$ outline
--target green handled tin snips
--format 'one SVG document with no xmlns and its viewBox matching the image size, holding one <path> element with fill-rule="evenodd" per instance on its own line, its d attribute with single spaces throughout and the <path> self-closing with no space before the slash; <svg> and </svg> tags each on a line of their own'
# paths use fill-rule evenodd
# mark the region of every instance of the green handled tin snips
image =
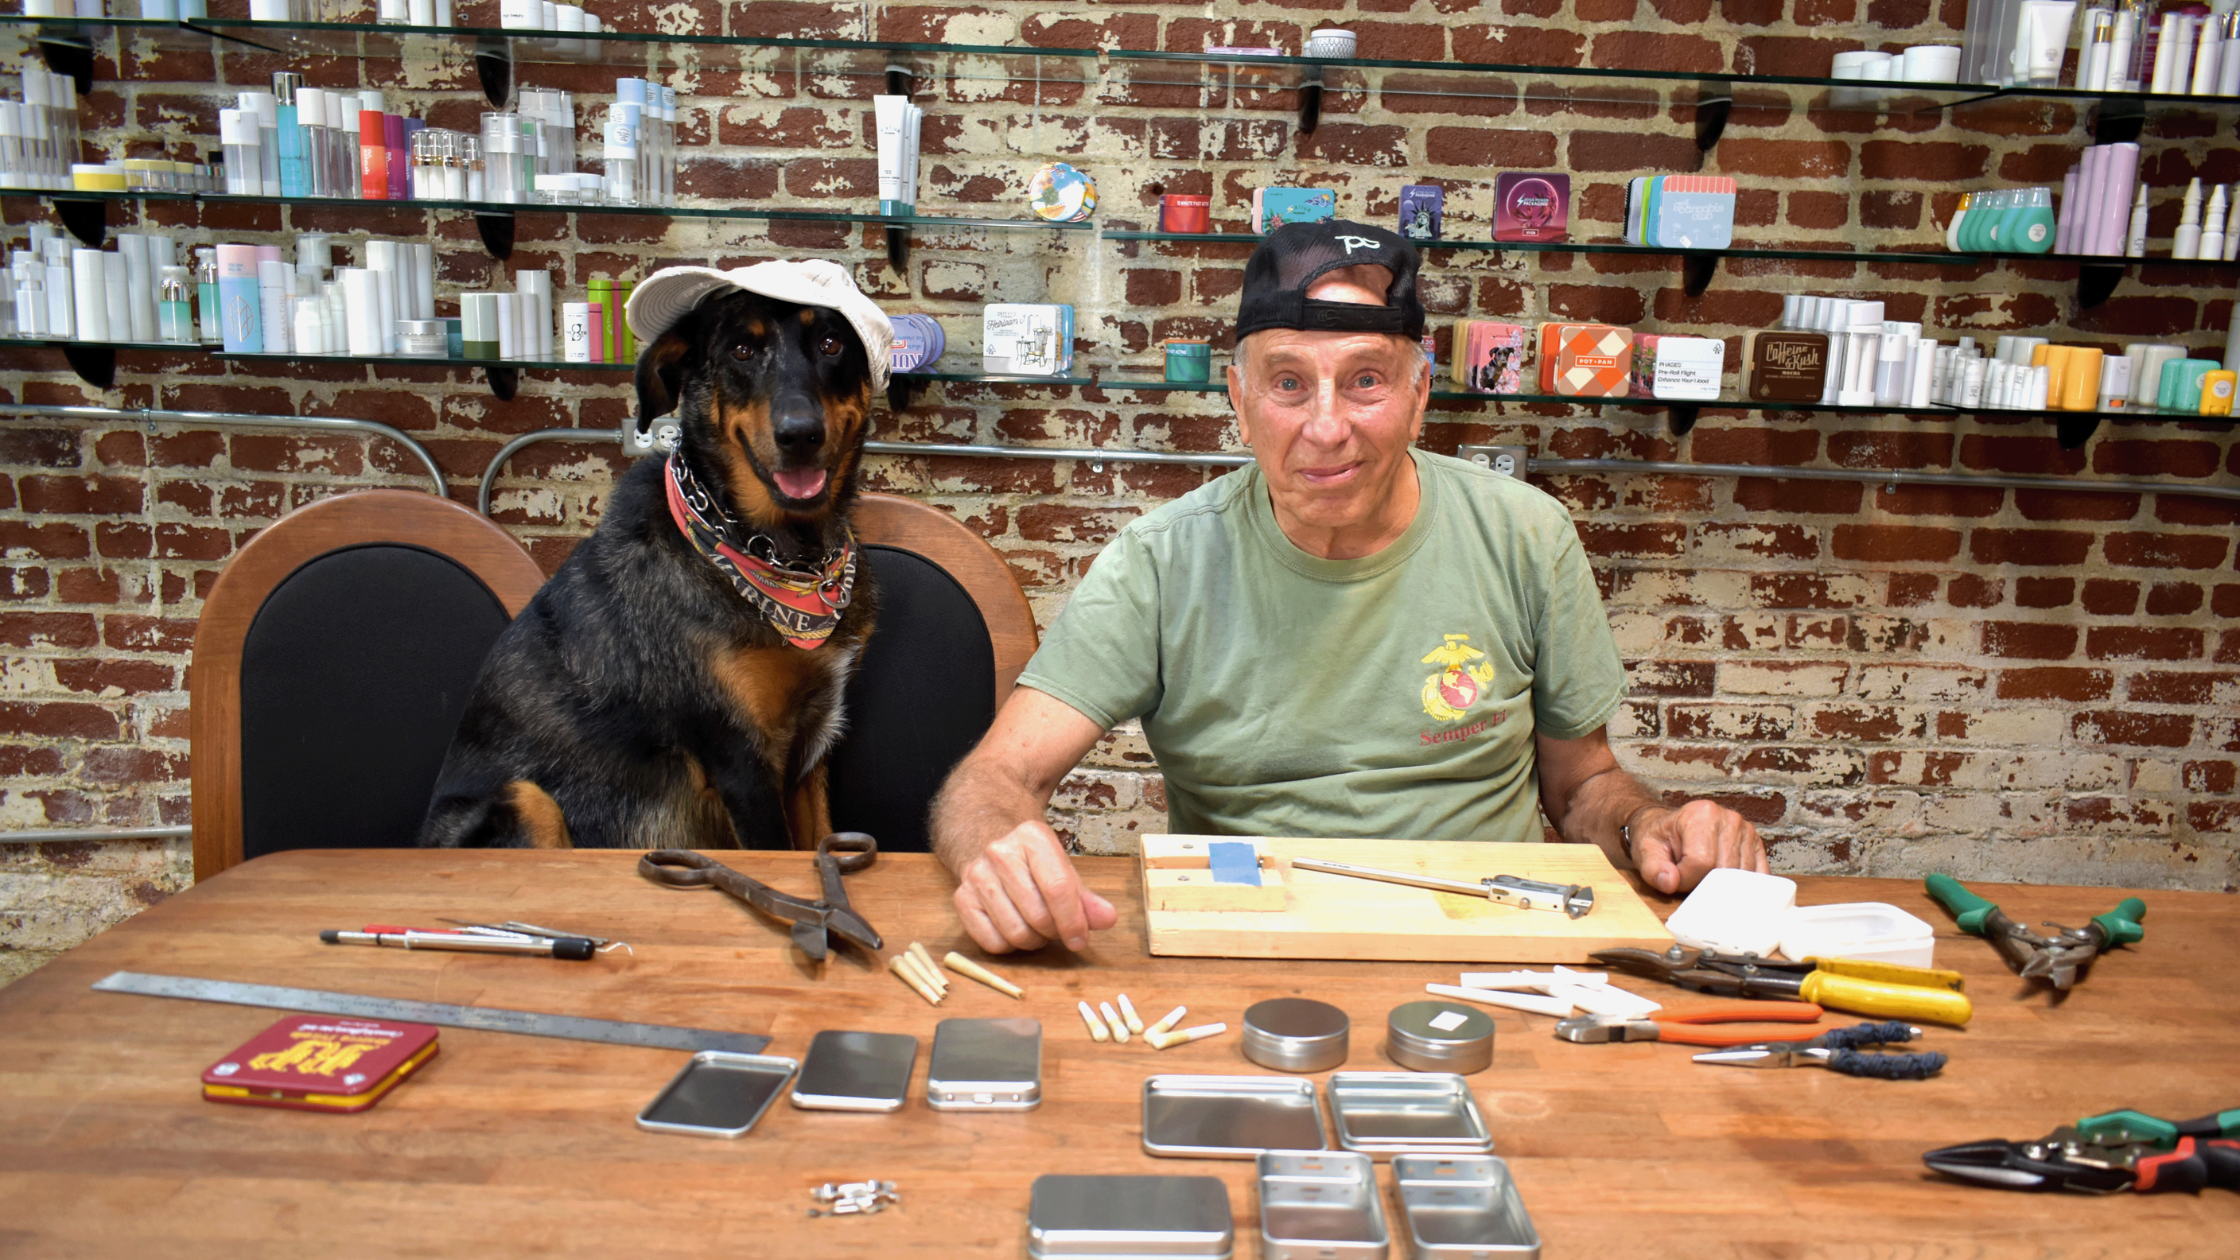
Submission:
<svg viewBox="0 0 2240 1260">
<path fill-rule="evenodd" d="M 2044 923 L 2055 935 L 2043 935 L 2013 922 L 1994 904 L 1976 895 L 1956 880 L 1943 874 L 1930 874 L 1925 882 L 1928 893 L 1955 916 L 1961 930 L 1988 938 L 2024 978 L 2048 980 L 2056 989 L 2066 990 L 2097 955 L 2117 945 L 2141 941 L 2146 905 L 2137 898 L 2127 898 L 2111 911 L 2093 918 L 2084 930 Z"/>
</svg>

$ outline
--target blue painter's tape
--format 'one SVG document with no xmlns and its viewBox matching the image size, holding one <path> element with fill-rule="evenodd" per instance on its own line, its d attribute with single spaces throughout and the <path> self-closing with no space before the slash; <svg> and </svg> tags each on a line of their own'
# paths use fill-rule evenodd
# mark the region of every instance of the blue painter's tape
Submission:
<svg viewBox="0 0 2240 1260">
<path fill-rule="evenodd" d="M 1257 852 L 1252 844 L 1240 842 L 1211 842 L 1209 846 L 1209 864 L 1215 883 L 1259 886 L 1261 882 Z"/>
</svg>

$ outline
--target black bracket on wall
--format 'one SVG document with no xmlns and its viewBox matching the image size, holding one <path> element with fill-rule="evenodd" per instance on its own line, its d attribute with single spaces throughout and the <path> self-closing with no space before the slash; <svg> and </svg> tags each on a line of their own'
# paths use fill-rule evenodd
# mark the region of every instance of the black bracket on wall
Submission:
<svg viewBox="0 0 2240 1260">
<path fill-rule="evenodd" d="M 1707 252 L 1682 252 L 1680 256 L 1682 269 L 1684 293 L 1690 297 L 1699 297 L 1705 292 L 1718 269 L 1719 254 Z"/>
<path fill-rule="evenodd" d="M 922 382 L 906 380 L 898 376 L 891 376 L 887 391 L 888 408 L 891 413 L 897 413 L 908 410 L 925 387 Z"/>
<path fill-rule="evenodd" d="M 2112 99 L 2101 101 L 2096 110 L 2091 126 L 2094 143 L 2100 145 L 2136 142 L 2142 131 L 2145 114 L 2144 102 L 2134 99 Z"/>
<path fill-rule="evenodd" d="M 1668 429 L 1673 437 L 1682 437 L 1689 433 L 1695 425 L 1700 415 L 1701 407 L 1693 404 L 1674 403 L 1668 409 Z"/>
<path fill-rule="evenodd" d="M 2058 443 L 2062 449 L 2073 450 L 2084 446 L 2095 434 L 2101 423 L 2102 417 L 2089 413 L 2055 413 L 2051 416 L 2055 424 Z"/>
<path fill-rule="evenodd" d="M 518 392 L 520 373 L 518 368 L 503 366 L 485 366 L 484 371 L 487 383 L 492 393 L 499 401 L 510 402 L 515 398 Z"/>
<path fill-rule="evenodd" d="M 1706 163 L 1709 153 L 1717 144 L 1730 117 L 1733 101 L 1731 81 L 1723 79 L 1708 79 L 1700 82 L 1695 107 L 1695 139 L 1699 154 L 1697 169 L 1701 170 Z"/>
<path fill-rule="evenodd" d="M 37 45 L 42 58 L 51 72 L 66 75 L 73 79 L 81 97 L 89 92 L 93 83 L 94 54 L 89 40 L 42 28 L 37 37 Z"/>
<path fill-rule="evenodd" d="M 908 97 L 913 96 L 916 77 L 916 72 L 913 66 L 891 63 L 885 67 L 886 95 Z"/>
<path fill-rule="evenodd" d="M 473 212 L 478 233 L 488 252 L 495 258 L 502 261 L 510 257 L 515 241 L 516 217 L 513 211 L 491 211 L 477 210 Z"/>
<path fill-rule="evenodd" d="M 910 252 L 910 228 L 906 225 L 889 224 L 883 227 L 887 258 L 894 272 L 907 281 Z"/>
<path fill-rule="evenodd" d="M 63 343 L 62 348 L 66 360 L 80 379 L 98 389 L 107 390 L 113 386 L 115 378 L 116 349 L 107 346 Z"/>
<path fill-rule="evenodd" d="M 54 196 L 51 200 L 57 215 L 67 232 L 87 248 L 98 249 L 102 247 L 105 237 L 107 202 L 101 199 Z"/>
<path fill-rule="evenodd" d="M 1305 68 L 1299 90 L 1298 132 L 1304 135 L 1311 135 L 1319 124 L 1324 86 L 1324 73 L 1321 66 Z"/>
<path fill-rule="evenodd" d="M 2111 296 L 2123 277 L 2125 265 L 2121 263 L 2082 263 L 2079 269 L 2077 296 L 2080 309 L 2087 309 L 2099 306 Z"/>
<path fill-rule="evenodd" d="M 510 96 L 512 80 L 512 61 L 510 48 L 503 38 L 486 36 L 478 40 L 474 53 L 475 68 L 486 100 L 494 107 L 502 108 Z"/>
</svg>

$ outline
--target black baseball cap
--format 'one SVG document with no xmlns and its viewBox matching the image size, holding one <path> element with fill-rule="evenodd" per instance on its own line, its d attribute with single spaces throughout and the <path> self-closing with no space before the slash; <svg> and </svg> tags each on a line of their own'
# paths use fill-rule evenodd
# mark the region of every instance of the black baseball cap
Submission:
<svg viewBox="0 0 2240 1260">
<path fill-rule="evenodd" d="M 1389 332 L 1420 340 L 1427 318 L 1416 285 L 1421 258 L 1408 240 L 1387 229 L 1347 221 L 1331 220 L 1281 225 L 1263 239 L 1246 264 L 1236 335 L 1239 342 L 1254 332 L 1272 329 L 1312 331 Z M 1384 267 L 1392 274 L 1383 305 L 1311 300 L 1306 295 L 1317 279 L 1330 271 L 1359 264 Z"/>
</svg>

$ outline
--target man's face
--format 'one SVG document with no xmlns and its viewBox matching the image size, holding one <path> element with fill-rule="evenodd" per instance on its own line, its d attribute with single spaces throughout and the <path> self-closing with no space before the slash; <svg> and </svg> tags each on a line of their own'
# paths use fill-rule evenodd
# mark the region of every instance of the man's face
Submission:
<svg viewBox="0 0 2240 1260">
<path fill-rule="evenodd" d="M 1420 348 L 1395 334 L 1266 330 L 1252 335 L 1229 370 L 1230 392 L 1244 438 L 1264 473 L 1277 514 L 1322 530 L 1372 525 L 1388 512 L 1408 464 L 1408 449 L 1419 433 L 1431 383 Z M 1316 300 L 1382 300 L 1383 287 L 1334 271 L 1309 291 Z M 1385 276 L 1383 268 L 1348 268 Z"/>
</svg>

